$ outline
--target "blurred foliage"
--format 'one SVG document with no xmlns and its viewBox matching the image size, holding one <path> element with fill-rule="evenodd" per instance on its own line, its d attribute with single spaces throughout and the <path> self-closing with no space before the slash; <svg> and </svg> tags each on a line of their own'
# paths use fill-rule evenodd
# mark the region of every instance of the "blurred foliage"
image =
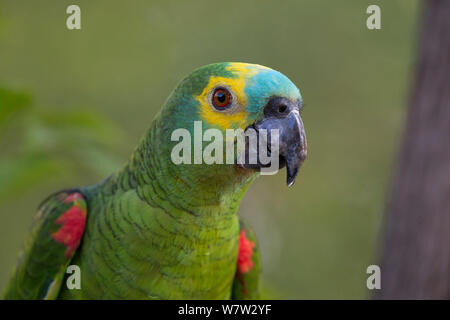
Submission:
<svg viewBox="0 0 450 320">
<path fill-rule="evenodd" d="M 94 111 L 80 110 L 39 110 L 33 104 L 30 94 L 23 92 L 15 92 L 0 87 L 0 145 L 6 148 L 9 144 L 9 153 L 0 155 L 0 199 L 11 198 L 27 190 L 51 181 L 61 175 L 69 176 L 77 174 L 78 164 L 82 164 L 88 170 L 105 175 L 117 168 L 120 163 L 112 151 L 117 148 L 117 144 L 123 141 L 123 135 L 120 129 L 110 121 Z M 14 146 L 10 146 L 13 140 Z"/>
</svg>

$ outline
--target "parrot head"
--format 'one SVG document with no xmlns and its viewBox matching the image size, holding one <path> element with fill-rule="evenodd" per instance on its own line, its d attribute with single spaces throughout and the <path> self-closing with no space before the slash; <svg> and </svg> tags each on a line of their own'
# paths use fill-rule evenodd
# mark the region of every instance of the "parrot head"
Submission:
<svg viewBox="0 0 450 320">
<path fill-rule="evenodd" d="M 266 141 L 271 141 L 271 130 L 276 129 L 278 136 L 278 151 L 276 155 L 279 168 L 286 166 L 287 170 L 287 186 L 292 185 L 302 164 L 306 157 L 307 152 L 305 131 L 300 113 L 302 106 L 302 97 L 299 90 L 286 76 L 275 70 L 257 64 L 237 63 L 228 62 L 208 65 L 195 70 L 183 80 L 172 93 L 158 117 L 162 133 L 166 132 L 166 140 L 172 141 L 168 144 L 173 148 L 176 143 L 167 134 L 181 128 L 187 130 L 192 138 L 200 132 L 196 130 L 195 121 L 202 134 L 209 129 L 214 129 L 226 138 L 227 130 L 241 130 L 246 134 L 250 129 L 256 132 L 257 141 L 262 140 L 260 132 L 265 131 L 269 133 L 264 137 Z M 258 172 L 272 164 L 264 163 L 257 157 L 256 162 L 249 163 L 249 141 L 248 136 L 245 140 L 245 160 L 238 163 L 235 156 L 231 171 L 236 175 L 248 176 Z M 211 180 L 211 171 L 220 176 L 224 171 L 223 166 L 231 166 L 225 162 L 225 155 L 223 162 L 214 163 L 208 167 L 204 163 L 192 161 L 197 179 L 201 179 L 200 175 Z M 193 141 L 186 157 L 190 158 L 197 149 Z M 273 147 L 269 142 L 266 151 L 268 155 L 274 152 Z M 183 164 L 183 171 L 191 170 L 187 165 Z M 209 136 L 209 141 L 214 140 Z"/>
</svg>

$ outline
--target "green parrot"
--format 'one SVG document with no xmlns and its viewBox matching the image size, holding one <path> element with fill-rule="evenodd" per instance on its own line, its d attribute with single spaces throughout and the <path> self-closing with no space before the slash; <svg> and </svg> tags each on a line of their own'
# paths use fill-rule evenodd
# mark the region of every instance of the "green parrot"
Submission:
<svg viewBox="0 0 450 320">
<path fill-rule="evenodd" d="M 268 164 L 259 159 L 251 164 L 246 149 L 244 160 L 239 162 L 235 154 L 232 162 L 173 162 L 173 151 L 180 141 L 173 138 L 173 133 L 180 128 L 195 137 L 195 123 L 201 123 L 200 130 L 215 129 L 224 134 L 230 129 L 246 132 L 251 128 L 257 132 L 258 142 L 262 139 L 259 132 L 268 129 L 278 129 L 278 168 L 286 167 L 288 186 L 293 183 L 306 156 L 306 137 L 301 117 L 302 99 L 299 89 L 284 75 L 272 69 L 253 64 L 227 62 L 208 65 L 194 71 L 179 83 L 151 124 L 149 129 L 127 163 L 119 170 L 98 184 L 61 191 L 50 196 L 41 204 L 33 222 L 30 233 L 4 295 L 7 299 L 259 299 L 260 254 L 255 236 L 251 229 L 237 214 L 239 204 L 248 187 Z M 77 265 L 79 272 L 79 286 L 74 288 L 68 285 L 71 275 L 67 269 Z M 183 151 L 183 157 L 190 158 L 190 147 Z M 275 152 L 268 143 L 267 153 Z M 235 149 L 237 139 L 230 143 Z M 195 153 L 197 146 L 191 141 Z"/>
</svg>

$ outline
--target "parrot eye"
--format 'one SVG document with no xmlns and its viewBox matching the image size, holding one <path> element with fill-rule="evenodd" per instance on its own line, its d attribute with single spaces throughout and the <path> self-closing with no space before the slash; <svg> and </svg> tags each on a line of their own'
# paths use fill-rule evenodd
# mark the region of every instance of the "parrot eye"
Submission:
<svg viewBox="0 0 450 320">
<path fill-rule="evenodd" d="M 230 106 L 232 98 L 231 94 L 227 89 L 223 88 L 216 88 L 212 96 L 212 103 L 216 109 L 221 110 L 223 110 Z"/>
</svg>

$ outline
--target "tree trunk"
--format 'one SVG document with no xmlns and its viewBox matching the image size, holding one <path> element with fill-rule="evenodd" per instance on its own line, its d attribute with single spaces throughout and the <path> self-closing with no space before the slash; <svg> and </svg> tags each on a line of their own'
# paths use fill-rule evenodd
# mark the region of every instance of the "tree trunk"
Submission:
<svg viewBox="0 0 450 320">
<path fill-rule="evenodd" d="M 387 211 L 381 267 L 381 290 L 376 290 L 375 299 L 450 299 L 450 0 L 431 0 L 424 3 L 423 24 L 421 33 L 419 53 L 414 81 L 410 98 L 405 132 L 394 179 L 393 188 Z"/>
</svg>

